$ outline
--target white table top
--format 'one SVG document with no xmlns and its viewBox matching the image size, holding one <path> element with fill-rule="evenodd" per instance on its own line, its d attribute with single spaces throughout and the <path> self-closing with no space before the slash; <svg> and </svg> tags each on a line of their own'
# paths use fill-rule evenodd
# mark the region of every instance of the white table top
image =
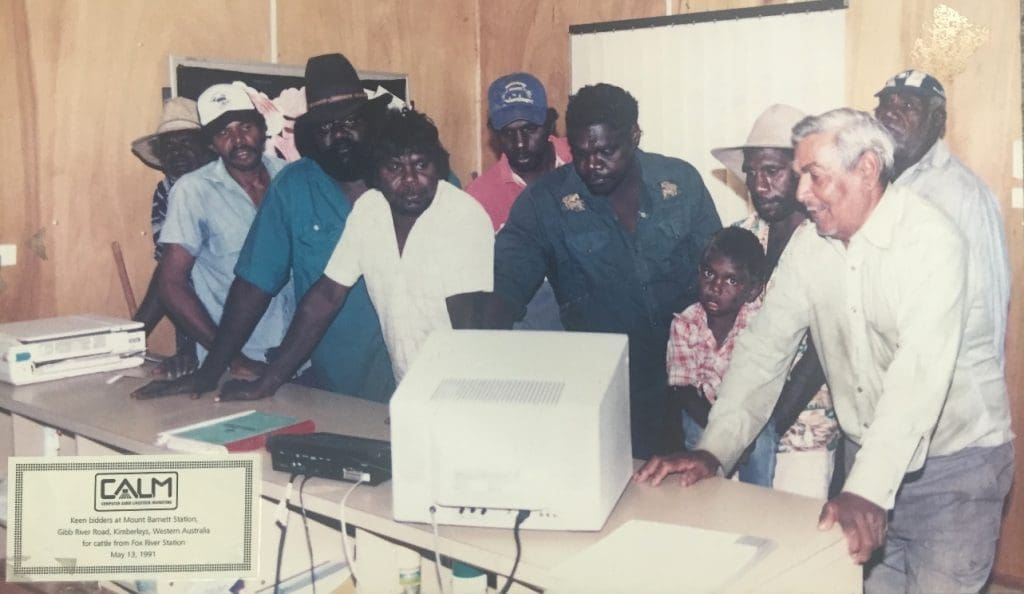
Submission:
<svg viewBox="0 0 1024 594">
<path fill-rule="evenodd" d="M 823 534 L 815 526 L 823 502 L 722 479 L 711 479 L 689 488 L 682 488 L 671 477 L 661 486 L 629 484 L 602 532 L 522 531 L 522 556 L 516 578 L 539 587 L 549 585 L 554 567 L 633 518 L 753 535 L 774 540 L 778 546 L 729 589 L 737 591 L 860 591 L 861 570 L 849 560 L 844 539 L 838 528 Z M 157 432 L 248 409 L 314 419 L 318 430 L 378 439 L 389 439 L 386 405 L 293 385 L 285 385 L 274 398 L 256 402 L 214 403 L 211 396 L 194 401 L 182 396 L 141 401 L 130 399 L 128 394 L 146 381 L 146 368 L 129 370 L 124 378 L 110 386 L 105 382 L 117 373 L 102 373 L 54 382 L 18 387 L 0 383 L 0 408 L 131 453 L 168 453 L 154 444 Z M 391 510 L 391 482 L 374 487 L 360 486 L 349 498 L 345 515 L 349 523 L 420 549 L 434 549 L 430 525 L 394 522 Z M 442 554 L 503 575 L 510 571 L 515 549 L 511 530 L 440 526 Z M 352 484 L 316 478 L 309 481 L 305 489 L 306 509 L 338 519 L 341 500 Z M 271 469 L 269 454 L 265 454 L 262 495 L 276 500 L 281 497 L 289 476 Z"/>
</svg>

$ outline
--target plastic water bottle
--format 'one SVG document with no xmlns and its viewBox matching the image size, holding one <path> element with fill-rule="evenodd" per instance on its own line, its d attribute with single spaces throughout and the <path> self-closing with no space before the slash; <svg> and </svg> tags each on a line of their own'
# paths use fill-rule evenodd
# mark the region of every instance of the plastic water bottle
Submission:
<svg viewBox="0 0 1024 594">
<path fill-rule="evenodd" d="M 404 547 L 399 547 L 396 551 L 396 561 L 398 572 L 399 594 L 420 594 L 421 582 L 421 558 L 418 551 Z"/>
</svg>

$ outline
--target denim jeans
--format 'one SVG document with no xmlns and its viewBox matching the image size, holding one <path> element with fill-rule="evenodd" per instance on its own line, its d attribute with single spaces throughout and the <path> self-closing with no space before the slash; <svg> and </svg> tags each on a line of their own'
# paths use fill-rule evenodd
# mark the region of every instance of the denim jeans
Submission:
<svg viewBox="0 0 1024 594">
<path fill-rule="evenodd" d="M 768 487 L 772 487 L 776 463 L 776 451 L 778 446 L 779 438 L 773 423 L 769 422 L 754 440 L 754 447 L 747 459 L 739 463 L 734 470 L 741 482 Z M 684 435 L 684 443 L 687 450 L 694 451 L 704 429 L 683 410 L 682 415 L 682 423 Z"/>
<path fill-rule="evenodd" d="M 966 448 L 951 455 L 928 457 L 923 468 L 905 476 L 891 512 L 884 547 L 865 567 L 865 594 L 899 593 L 926 594 L 941 592 L 977 592 L 985 585 L 993 566 L 1005 499 L 1012 481 L 1014 456 L 1012 443 L 998 446 Z M 851 467 L 859 446 L 847 439 L 845 460 L 847 469 Z"/>
</svg>

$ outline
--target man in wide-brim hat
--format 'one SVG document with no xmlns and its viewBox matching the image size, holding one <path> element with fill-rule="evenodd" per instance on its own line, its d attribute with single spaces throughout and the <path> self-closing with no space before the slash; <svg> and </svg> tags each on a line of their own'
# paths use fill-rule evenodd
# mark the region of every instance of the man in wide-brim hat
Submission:
<svg viewBox="0 0 1024 594">
<path fill-rule="evenodd" d="M 216 344 L 201 369 L 188 381 L 166 386 L 167 391 L 200 393 L 213 390 L 232 357 L 237 353 L 272 297 L 280 292 L 290 276 L 294 281 L 295 299 L 300 299 L 320 278 L 332 252 L 341 237 L 353 204 L 368 189 L 369 161 L 368 139 L 390 96 L 369 100 L 353 65 L 342 55 L 335 53 L 309 58 L 304 75 L 308 111 L 295 121 L 296 145 L 303 157 L 287 166 L 275 179 L 267 193 L 239 257 Z M 386 403 L 394 389 L 394 377 L 377 316 L 363 281 L 354 286 L 343 309 L 328 328 L 311 357 L 309 369 L 299 378 L 305 384 L 348 395 Z"/>
<path fill-rule="evenodd" d="M 163 107 L 160 121 L 154 133 L 143 136 L 132 142 L 131 151 L 145 164 L 164 173 L 164 177 L 157 184 L 152 197 L 151 220 L 155 259 L 159 262 L 163 251 L 159 240 L 167 212 L 167 201 L 171 188 L 180 177 L 210 162 L 215 156 L 202 138 L 196 102 L 184 97 L 176 97 L 167 101 Z M 194 342 L 176 326 L 176 354 L 164 360 L 153 372 L 157 376 L 176 378 L 195 369 L 197 362 Z M 135 319 L 144 323 L 148 335 L 167 313 L 159 301 L 155 276 L 150 282 L 144 298 L 135 315 Z"/>
<path fill-rule="evenodd" d="M 712 149 L 712 154 L 732 172 L 745 182 L 754 210 L 739 226 L 752 231 L 759 239 L 766 251 L 772 272 L 794 232 L 801 226 L 810 225 L 805 212 L 796 197 L 798 179 L 792 168 L 794 153 L 791 140 L 793 127 L 806 116 L 802 111 L 789 105 L 775 104 L 767 108 L 755 121 L 745 143 L 737 146 Z M 772 417 L 765 431 L 773 433 L 778 447 L 768 451 L 754 451 L 758 454 L 775 457 L 773 486 L 778 489 L 823 499 L 827 498 L 834 467 L 833 451 L 839 438 L 838 428 L 825 379 L 812 342 L 806 336 Z M 759 445 L 766 440 L 759 436 Z"/>
</svg>

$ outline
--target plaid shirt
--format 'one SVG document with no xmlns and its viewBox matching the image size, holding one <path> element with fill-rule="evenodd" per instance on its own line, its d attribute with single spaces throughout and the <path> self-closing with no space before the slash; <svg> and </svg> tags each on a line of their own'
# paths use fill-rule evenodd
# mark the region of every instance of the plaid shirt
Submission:
<svg viewBox="0 0 1024 594">
<path fill-rule="evenodd" d="M 681 313 L 675 314 L 670 331 L 666 360 L 669 386 L 696 386 L 711 403 L 715 401 L 718 388 L 731 360 L 736 338 L 761 306 L 761 299 L 743 305 L 736 317 L 735 324 L 720 347 L 708 325 L 706 312 L 699 302 L 692 304 Z"/>
</svg>

